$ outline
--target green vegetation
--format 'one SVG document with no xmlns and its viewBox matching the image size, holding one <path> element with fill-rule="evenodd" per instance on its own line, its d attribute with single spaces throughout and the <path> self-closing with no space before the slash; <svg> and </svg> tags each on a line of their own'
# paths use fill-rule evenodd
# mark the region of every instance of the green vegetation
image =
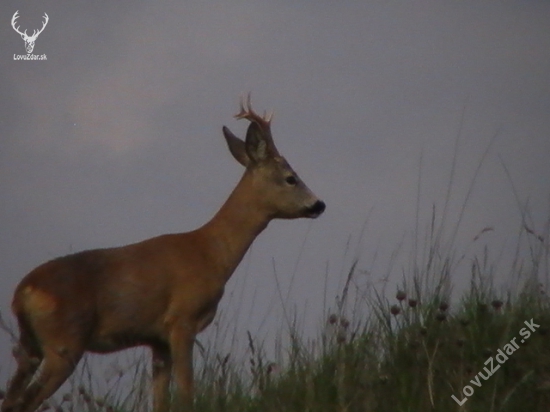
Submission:
<svg viewBox="0 0 550 412">
<path fill-rule="evenodd" d="M 488 265 L 486 256 L 472 260 L 470 286 L 460 297 L 451 300 L 449 278 L 454 261 L 438 258 L 436 244 L 423 266 L 392 296 L 374 291 L 361 312 L 368 314 L 366 319 L 347 319 L 337 312 L 328 316 L 326 328 L 315 342 L 300 339 L 300 331 L 291 329 L 287 360 L 284 365 L 273 365 L 264 358 L 251 338 L 249 347 L 251 378 L 246 377 L 242 367 L 231 365 L 228 358 L 216 357 L 198 382 L 197 411 L 313 411 L 385 412 L 454 411 L 489 412 L 550 411 L 550 300 L 538 276 L 548 274 L 549 249 L 544 237 L 536 235 L 526 227 L 526 234 L 531 236 L 529 263 L 516 259 L 512 271 L 521 287 L 498 294 L 492 284 L 492 268 Z M 462 402 L 465 393 L 471 396 L 460 406 L 451 396 Z M 353 268 L 347 276 L 350 281 L 355 274 Z"/>
<path fill-rule="evenodd" d="M 548 223 L 542 236 L 525 226 L 522 232 L 528 259 L 514 258 L 510 272 L 516 280 L 517 288 L 499 293 L 493 285 L 494 269 L 488 262 L 486 248 L 483 257 L 471 260 L 470 285 L 457 297 L 451 298 L 450 276 L 456 262 L 440 253 L 438 237 L 433 236 L 422 264 L 415 263 L 411 274 L 394 293 L 373 289 L 359 304 L 348 305 L 348 288 L 357 271 L 355 263 L 348 273 L 346 285 L 333 313 L 326 314 L 326 325 L 315 340 L 302 338 L 297 326 L 288 329 L 289 341 L 280 365 L 269 361 L 261 344 L 249 334 L 248 357 L 244 364 L 233 360 L 232 355 L 215 354 L 199 345 L 197 352 L 204 362 L 197 372 L 196 411 L 201 412 L 217 411 L 310 412 L 336 411 L 387 412 L 453 411 L 486 412 L 548 411 L 550 407 L 550 301 L 545 288 L 549 269 Z M 102 398 L 92 395 L 92 377 L 86 374 L 86 367 L 73 379 L 74 389 L 43 410 L 62 411 L 147 411 L 149 379 L 145 360 L 141 360 L 130 378 L 135 389 L 122 400 L 117 394 L 123 386 L 121 375 Z M 354 307 L 350 320 L 344 316 L 346 306 Z M 452 397 L 461 402 L 469 394 L 461 406 Z"/>
</svg>

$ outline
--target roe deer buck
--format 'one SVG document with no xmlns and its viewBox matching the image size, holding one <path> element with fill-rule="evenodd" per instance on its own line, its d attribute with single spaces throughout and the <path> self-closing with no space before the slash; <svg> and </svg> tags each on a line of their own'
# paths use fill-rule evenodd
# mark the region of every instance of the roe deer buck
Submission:
<svg viewBox="0 0 550 412">
<path fill-rule="evenodd" d="M 67 380 L 85 351 L 106 353 L 141 345 L 149 346 L 152 350 L 153 368 L 153 407 L 155 412 L 169 411 L 170 402 L 169 384 L 173 368 L 182 407 L 192 409 L 193 384 L 192 353 L 195 336 L 212 322 L 225 285 L 253 241 L 273 218 L 318 217 L 326 207 L 306 186 L 276 149 L 270 131 L 270 118 L 256 114 L 251 108 L 249 95 L 247 101 L 241 101 L 240 112 L 234 117 L 250 121 L 244 142 L 224 126 L 223 131 L 230 153 L 247 169 L 227 200 L 211 220 L 198 229 L 187 233 L 163 235 L 127 246 L 84 251 L 46 262 L 29 273 L 16 288 L 12 306 L 20 330 L 19 347 L 13 352 L 19 366 L 9 385 L 1 411 L 33 412 Z"/>
</svg>

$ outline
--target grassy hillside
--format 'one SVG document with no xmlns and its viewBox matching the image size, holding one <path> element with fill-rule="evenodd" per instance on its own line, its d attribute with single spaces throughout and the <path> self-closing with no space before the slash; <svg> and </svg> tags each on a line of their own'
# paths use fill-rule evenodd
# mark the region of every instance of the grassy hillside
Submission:
<svg viewBox="0 0 550 412">
<path fill-rule="evenodd" d="M 282 348 L 284 361 L 277 365 L 266 358 L 262 343 L 249 334 L 248 357 L 244 363 L 235 361 L 230 355 L 211 353 L 206 347 L 196 350 L 206 361 L 197 371 L 196 411 L 327 412 L 337 411 L 362 412 L 422 412 L 426 411 L 511 412 L 523 411 L 546 412 L 550 409 L 550 299 L 547 295 L 550 256 L 547 224 L 542 235 L 525 226 L 520 236 L 526 246 L 523 254 L 517 253 L 506 273 L 517 280 L 513 289 L 505 290 L 494 288 L 494 280 L 502 278 L 488 262 L 486 249 L 483 256 L 471 259 L 470 284 L 462 293 L 451 296 L 451 275 L 456 263 L 451 253 L 443 253 L 436 235 L 428 240 L 425 257 L 414 263 L 395 292 L 373 289 L 361 301 L 363 307 L 348 318 L 344 315 L 349 304 L 348 288 L 356 273 L 356 264 L 350 269 L 345 287 L 333 313 L 326 314 L 325 325 L 315 339 L 304 338 L 296 325 L 288 330 L 288 346 Z M 115 384 L 102 396 L 92 395 L 91 377 L 82 377 L 66 395 L 61 394 L 43 410 L 71 411 L 147 411 L 149 379 L 146 364 L 143 360 L 130 379 L 135 388 L 129 395 L 120 396 Z"/>
<path fill-rule="evenodd" d="M 212 373 L 199 381 L 198 411 L 334 411 L 390 412 L 407 411 L 534 411 L 547 412 L 550 408 L 550 300 L 536 278 L 528 279 L 519 291 L 509 291 L 503 296 L 484 286 L 480 267 L 473 263 L 471 288 L 451 304 L 443 292 L 442 283 L 436 283 L 434 289 L 421 292 L 420 282 L 413 282 L 411 290 L 401 289 L 392 300 L 377 294 L 372 301 L 368 318 L 361 321 L 354 319 L 350 321 L 336 314 L 328 316 L 326 331 L 314 342 L 300 340 L 298 331 L 292 331 L 287 364 L 279 366 L 268 363 L 258 352 L 251 339 L 249 365 L 252 381 L 243 378 L 243 367 L 228 364 L 226 359 L 215 358 Z M 535 265 L 527 271 L 538 270 Z"/>
</svg>

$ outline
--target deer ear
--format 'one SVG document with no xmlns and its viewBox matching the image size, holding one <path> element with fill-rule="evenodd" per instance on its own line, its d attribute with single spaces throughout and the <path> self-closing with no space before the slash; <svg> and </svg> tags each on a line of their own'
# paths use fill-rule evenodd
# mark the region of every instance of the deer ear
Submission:
<svg viewBox="0 0 550 412">
<path fill-rule="evenodd" d="M 223 126 L 222 130 L 229 149 L 234 158 L 241 164 L 246 167 L 247 167 L 250 162 L 250 159 L 245 148 L 245 142 L 233 134 L 227 127 Z"/>
<path fill-rule="evenodd" d="M 245 148 L 249 158 L 255 162 L 258 162 L 264 160 L 268 157 L 268 145 L 261 128 L 256 122 L 251 122 L 248 128 L 245 141 Z"/>
</svg>

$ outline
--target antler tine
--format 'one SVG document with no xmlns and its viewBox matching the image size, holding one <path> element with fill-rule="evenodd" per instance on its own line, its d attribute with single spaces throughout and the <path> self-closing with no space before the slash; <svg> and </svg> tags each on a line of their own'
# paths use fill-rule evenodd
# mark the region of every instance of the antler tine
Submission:
<svg viewBox="0 0 550 412">
<path fill-rule="evenodd" d="M 261 116 L 255 112 L 252 108 L 251 101 L 251 93 L 247 93 L 246 100 L 244 96 L 241 96 L 240 103 L 240 112 L 234 116 L 237 119 L 246 119 L 252 122 L 258 123 L 261 126 L 269 130 L 272 114 L 268 115 Z"/>
<path fill-rule="evenodd" d="M 19 11 L 17 10 L 14 14 L 12 18 L 12 22 L 11 20 L 12 25 L 14 25 L 19 16 Z"/>
<path fill-rule="evenodd" d="M 26 35 L 26 29 L 23 33 L 19 30 L 20 26 L 19 25 L 16 27 L 17 22 L 16 21 L 19 17 L 19 11 L 17 10 L 13 16 L 12 19 L 11 24 L 12 22 L 12 27 L 13 27 L 15 31 L 21 35 Z"/>
<path fill-rule="evenodd" d="M 248 111 L 253 113 L 253 112 L 251 104 L 251 92 L 248 92 L 247 95 L 246 104 L 246 108 Z M 244 102 L 244 99 L 243 100 Z"/>
<path fill-rule="evenodd" d="M 272 120 L 274 115 L 274 109 L 273 109 L 268 113 L 266 114 L 264 111 L 264 116 L 265 120 L 269 123 L 271 123 Z"/>
</svg>

